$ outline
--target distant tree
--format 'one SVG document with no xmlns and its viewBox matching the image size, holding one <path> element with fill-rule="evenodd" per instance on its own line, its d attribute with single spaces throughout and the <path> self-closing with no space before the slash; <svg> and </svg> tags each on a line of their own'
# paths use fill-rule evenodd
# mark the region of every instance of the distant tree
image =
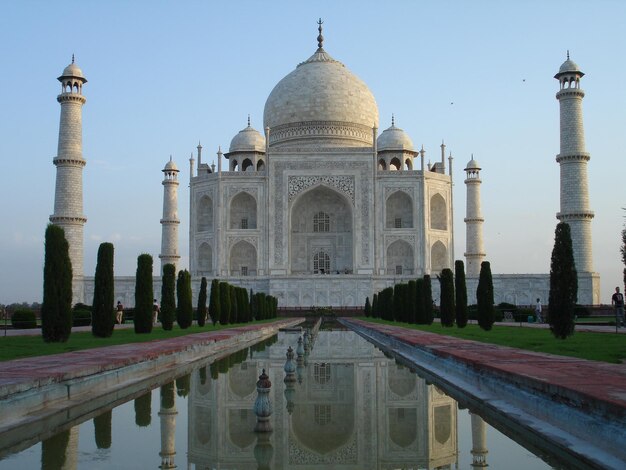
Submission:
<svg viewBox="0 0 626 470">
<path fill-rule="evenodd" d="M 174 264 L 169 263 L 163 266 L 161 297 L 161 321 L 163 329 L 168 331 L 172 330 L 176 313 L 176 268 Z"/>
<path fill-rule="evenodd" d="M 198 296 L 197 313 L 197 321 L 199 326 L 204 326 L 206 321 L 207 313 L 207 281 L 206 277 L 202 277 L 201 282 L 200 291 Z"/>
<path fill-rule="evenodd" d="M 423 277 L 423 287 L 424 311 L 425 311 L 424 315 L 426 322 L 425 324 L 432 324 L 434 320 L 434 313 L 432 291 L 432 287 L 430 274 Z"/>
<path fill-rule="evenodd" d="M 219 285 L 220 309 L 220 318 L 219 320 L 221 325 L 226 325 L 230 323 L 230 316 L 231 310 L 230 299 L 229 284 L 226 282 L 220 282 Z"/>
<path fill-rule="evenodd" d="M 190 273 L 186 270 L 181 270 L 178 275 L 177 284 L 177 300 L 176 319 L 181 329 L 185 329 L 192 325 L 193 318 L 192 292 L 191 290 L 191 278 Z"/>
<path fill-rule="evenodd" d="M 440 284 L 440 317 L 442 326 L 446 327 L 450 327 L 454 326 L 455 310 L 454 278 L 452 270 L 448 268 L 444 268 L 438 277 Z"/>
<path fill-rule="evenodd" d="M 455 297 L 456 323 L 459 328 L 463 328 L 467 325 L 468 319 L 468 312 L 467 307 L 468 303 L 467 296 L 466 280 L 464 268 L 464 264 L 462 260 L 455 260 Z"/>
<path fill-rule="evenodd" d="M 487 331 L 491 330 L 495 319 L 494 297 L 493 284 L 490 263 L 486 261 L 483 261 L 481 266 L 476 294 L 477 302 L 477 313 L 479 326 L 484 330 Z"/>
<path fill-rule="evenodd" d="M 69 246 L 63 228 L 50 224 L 46 227 L 45 242 L 43 301 L 41 309 L 42 327 L 42 335 L 45 342 L 66 342 L 70 336 L 72 325 L 72 268 L 69 253 Z"/>
<path fill-rule="evenodd" d="M 424 280 L 423 278 L 419 278 L 415 280 L 415 288 L 416 292 L 414 309 L 415 311 L 415 323 L 420 324 L 428 324 L 429 321 L 427 315 L 425 304 L 426 304 L 425 295 Z"/>
<path fill-rule="evenodd" d="M 573 252 L 570 225 L 561 221 L 557 226 L 555 232 L 555 241 L 551 258 L 549 303 L 548 307 L 550 328 L 554 336 L 561 339 L 565 339 L 574 333 L 574 323 L 575 315 L 574 310 L 577 299 L 578 282 Z"/>
<path fill-rule="evenodd" d="M 112 410 L 108 410 L 93 418 L 95 443 L 98 449 L 108 449 L 111 447 L 112 437 L 112 431 L 111 427 L 112 421 Z"/>
<path fill-rule="evenodd" d="M 115 322 L 114 303 L 114 274 L 113 270 L 114 254 L 114 248 L 112 243 L 102 243 L 99 247 L 97 257 L 97 262 L 94 281 L 94 293 L 92 307 L 92 334 L 97 337 L 101 337 L 106 338 L 111 336 L 113 332 Z"/>
<path fill-rule="evenodd" d="M 364 308 L 364 314 L 366 317 L 370 317 L 371 315 L 371 307 L 369 297 L 370 296 L 366 297 L 366 300 Z"/>
<path fill-rule="evenodd" d="M 209 308 L 209 314 L 211 318 L 212 324 L 215 325 L 220 319 L 221 312 L 220 305 L 221 307 L 220 298 L 220 291 L 219 282 L 217 279 L 213 279 L 211 285 L 210 299 Z"/>
<path fill-rule="evenodd" d="M 141 334 L 146 333 L 150 333 L 152 330 L 153 301 L 154 297 L 152 278 L 153 264 L 153 259 L 151 255 L 147 254 L 142 254 L 138 257 L 137 264 L 135 294 L 135 309 L 133 319 L 135 333 Z"/>
<path fill-rule="evenodd" d="M 409 280 L 407 288 L 407 300 L 406 304 L 407 314 L 406 313 L 407 318 L 406 321 L 411 324 L 416 324 L 416 307 L 417 289 L 416 280 Z"/>
</svg>

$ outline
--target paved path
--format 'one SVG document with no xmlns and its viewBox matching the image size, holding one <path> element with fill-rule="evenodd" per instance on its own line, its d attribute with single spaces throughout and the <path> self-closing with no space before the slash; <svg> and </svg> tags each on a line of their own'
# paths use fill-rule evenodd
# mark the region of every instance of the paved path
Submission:
<svg viewBox="0 0 626 470">
<path fill-rule="evenodd" d="M 558 396 L 572 401 L 601 403 L 600 407 L 609 413 L 614 413 L 622 418 L 626 418 L 626 364 L 613 364 L 534 352 L 451 337 L 397 326 L 377 324 L 355 319 L 347 319 L 348 324 L 353 322 L 429 352 L 439 357 L 453 359 L 475 370 L 488 372 L 546 394 Z M 536 327 L 546 327 L 541 324 Z"/>
</svg>

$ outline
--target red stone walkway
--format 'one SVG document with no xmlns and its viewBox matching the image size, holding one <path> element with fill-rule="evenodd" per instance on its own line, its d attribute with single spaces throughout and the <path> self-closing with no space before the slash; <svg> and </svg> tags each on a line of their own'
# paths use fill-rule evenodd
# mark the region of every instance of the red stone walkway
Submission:
<svg viewBox="0 0 626 470">
<path fill-rule="evenodd" d="M 519 383 L 563 401 L 600 402 L 606 412 L 615 413 L 614 417 L 626 418 L 626 364 L 613 364 L 534 352 L 483 343 L 394 326 L 377 324 L 355 319 L 346 319 L 346 323 L 354 323 L 427 351 L 439 357 L 452 359 L 477 371 L 484 371 L 515 383 Z"/>
<path fill-rule="evenodd" d="M 19 359 L 0 362 L 0 400 L 17 392 L 116 369 L 184 351 L 201 348 L 210 344 L 224 342 L 225 348 L 235 337 L 250 331 L 260 330 L 270 327 L 276 330 L 288 323 L 293 324 L 294 318 L 276 321 L 270 324 L 257 324 L 238 327 L 142 343 L 135 343 L 90 349 L 59 354 Z"/>
</svg>

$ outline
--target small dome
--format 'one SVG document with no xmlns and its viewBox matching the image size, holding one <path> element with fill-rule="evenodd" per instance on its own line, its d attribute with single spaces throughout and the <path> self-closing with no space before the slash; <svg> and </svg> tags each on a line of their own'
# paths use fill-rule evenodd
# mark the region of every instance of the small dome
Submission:
<svg viewBox="0 0 626 470">
<path fill-rule="evenodd" d="M 393 150 L 400 151 L 414 151 L 413 142 L 405 131 L 395 126 L 395 124 L 392 120 L 392 125 L 387 129 L 378 137 L 377 142 L 378 151 L 389 151 Z"/>
<path fill-rule="evenodd" d="M 567 59 L 560 67 L 558 72 L 554 78 L 558 79 L 561 75 L 568 74 L 572 74 L 572 73 L 580 75 L 581 77 L 585 75 L 584 74 L 576 63 L 569 58 L 569 53 L 568 51 Z"/>
<path fill-rule="evenodd" d="M 472 155 L 472 158 L 467 164 L 465 169 L 466 171 L 471 170 L 481 170 L 479 163 L 475 160 L 474 159 Z"/>
<path fill-rule="evenodd" d="M 174 171 L 178 172 L 179 171 L 176 165 L 170 157 L 170 160 L 167 162 L 163 171 Z"/>
<path fill-rule="evenodd" d="M 265 138 L 256 130 L 250 126 L 248 122 L 248 126 L 235 135 L 231 141 L 229 149 L 229 153 L 240 152 L 250 152 L 252 151 L 264 153 L 265 151 Z"/>
<path fill-rule="evenodd" d="M 79 78 L 84 82 L 88 82 L 85 78 L 81 69 L 73 62 L 64 68 L 62 75 L 58 79 L 69 78 Z"/>
</svg>

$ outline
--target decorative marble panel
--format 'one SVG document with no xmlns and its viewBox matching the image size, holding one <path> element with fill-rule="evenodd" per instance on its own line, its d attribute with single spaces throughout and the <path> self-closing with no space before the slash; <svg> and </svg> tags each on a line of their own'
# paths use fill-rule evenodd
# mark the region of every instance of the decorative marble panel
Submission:
<svg viewBox="0 0 626 470">
<path fill-rule="evenodd" d="M 354 176 L 344 176 L 312 175 L 310 176 L 289 176 L 288 181 L 288 187 L 289 201 L 291 201 L 300 193 L 311 187 L 321 184 L 326 185 L 335 189 L 347 196 L 351 200 L 353 205 L 355 196 L 354 191 Z"/>
</svg>

